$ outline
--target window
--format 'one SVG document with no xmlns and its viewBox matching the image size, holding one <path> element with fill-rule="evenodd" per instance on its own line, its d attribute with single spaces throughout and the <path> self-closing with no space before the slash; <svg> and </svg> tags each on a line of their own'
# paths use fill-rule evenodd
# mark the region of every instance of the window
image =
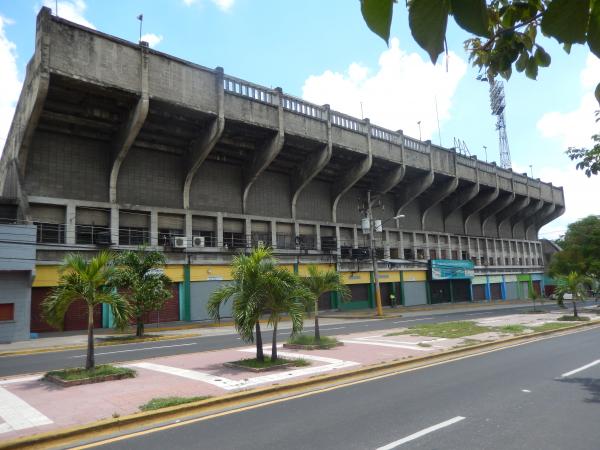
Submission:
<svg viewBox="0 0 600 450">
<path fill-rule="evenodd" d="M 149 244 L 149 233 L 147 229 L 141 228 L 119 228 L 119 245 L 140 245 Z"/>
<path fill-rule="evenodd" d="M 4 304 L 0 304 L 0 321 L 13 321 L 14 319 L 14 303 L 2 303 Z"/>
<path fill-rule="evenodd" d="M 37 243 L 65 243 L 65 225 L 61 224 L 38 222 L 33 222 L 37 227 Z"/>
</svg>

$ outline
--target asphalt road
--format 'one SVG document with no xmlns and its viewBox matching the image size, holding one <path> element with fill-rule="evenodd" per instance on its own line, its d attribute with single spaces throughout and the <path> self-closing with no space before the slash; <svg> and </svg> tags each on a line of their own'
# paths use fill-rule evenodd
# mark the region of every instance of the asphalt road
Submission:
<svg viewBox="0 0 600 450">
<path fill-rule="evenodd" d="M 263 450 L 268 449 L 362 449 L 493 450 L 594 450 L 600 448 L 600 428 L 598 424 L 600 409 L 600 364 L 584 369 L 590 362 L 600 363 L 600 329 L 591 329 L 567 335 L 555 337 L 506 349 L 290 400 L 146 434 L 97 447 L 104 450 L 219 449 Z M 577 369 L 581 370 L 566 376 L 562 375 Z"/>
<path fill-rule="evenodd" d="M 148 358 L 222 349 L 242 346 L 242 342 L 236 334 L 201 336 L 193 338 L 120 345 L 96 347 L 96 363 L 115 363 Z M 320 327 L 322 334 L 332 336 L 357 332 L 381 330 L 424 323 L 432 323 L 459 320 L 471 320 L 481 317 L 493 317 L 522 311 L 528 307 L 517 307 L 482 311 L 476 309 L 466 312 L 452 312 L 444 314 L 425 312 L 421 315 L 408 318 L 394 318 L 378 320 L 359 320 L 333 325 L 325 325 Z M 0 376 L 7 376 L 41 372 L 64 368 L 82 366 L 85 361 L 85 350 L 69 350 L 28 355 L 0 357 Z M 271 343 L 272 335 L 271 331 L 267 331 L 262 334 L 264 344 Z M 278 339 L 285 340 L 289 335 L 289 330 L 282 329 L 278 334 Z M 544 305 L 544 309 L 556 309 L 556 304 Z M 304 331 L 312 331 L 313 327 L 306 327 Z"/>
</svg>

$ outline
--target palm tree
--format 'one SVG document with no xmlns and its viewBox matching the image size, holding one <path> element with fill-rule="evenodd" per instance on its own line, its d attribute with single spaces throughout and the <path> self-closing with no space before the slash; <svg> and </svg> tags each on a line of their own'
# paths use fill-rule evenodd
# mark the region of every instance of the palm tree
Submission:
<svg viewBox="0 0 600 450">
<path fill-rule="evenodd" d="M 340 273 L 335 270 L 321 270 L 315 265 L 308 265 L 308 277 L 302 279 L 305 286 L 309 289 L 312 294 L 311 300 L 307 305 L 310 310 L 314 308 L 315 330 L 315 340 L 317 343 L 320 339 L 318 304 L 319 297 L 325 293 L 334 291 L 338 293 L 340 300 L 351 297 L 350 291 L 347 286 L 343 283 Z"/>
<path fill-rule="evenodd" d="M 59 284 L 42 303 L 43 315 L 47 322 L 58 329 L 62 329 L 64 324 L 64 317 L 71 303 L 79 299 L 87 304 L 88 312 L 88 341 L 87 346 L 86 369 L 93 369 L 95 365 L 94 352 L 94 308 L 98 305 L 104 303 L 110 305 L 117 325 L 121 328 L 127 325 L 130 314 L 129 306 L 126 300 L 118 294 L 114 288 L 114 282 L 117 271 L 114 262 L 114 256 L 109 251 L 102 251 L 95 256 L 87 260 L 79 254 L 70 254 L 65 257 L 60 269 Z"/>
<path fill-rule="evenodd" d="M 159 270 L 165 264 L 166 259 L 163 253 L 156 251 L 146 251 L 142 248 L 136 251 L 126 251 L 117 258 L 118 270 L 116 280 L 119 287 L 124 289 L 122 294 L 128 301 L 132 310 L 132 314 L 136 321 L 136 336 L 142 337 L 144 333 L 144 318 L 147 313 L 161 309 L 167 299 L 173 297 L 170 289 L 171 279 Z"/>
<path fill-rule="evenodd" d="M 291 320 L 292 326 L 292 336 L 302 330 L 304 319 L 305 303 L 313 299 L 313 295 L 309 289 L 304 286 L 300 278 L 295 274 L 283 268 L 276 267 L 264 275 L 261 281 L 261 288 L 266 298 L 265 308 L 269 315 L 268 323 L 273 327 L 271 361 L 277 361 L 277 328 L 282 314 L 287 314 Z"/>
<path fill-rule="evenodd" d="M 258 361 L 264 362 L 263 345 L 259 319 L 267 300 L 263 289 L 264 285 L 263 280 L 266 275 L 275 269 L 275 263 L 273 259 L 271 250 L 263 247 L 258 247 L 249 255 L 241 254 L 233 258 L 232 265 L 232 271 L 233 283 L 225 285 L 214 291 L 210 297 L 207 307 L 207 311 L 210 317 L 216 320 L 220 320 L 220 306 L 231 300 L 232 304 L 232 314 L 235 327 L 243 340 L 247 342 L 254 342 L 253 330 L 256 336 L 256 357 Z"/>
<path fill-rule="evenodd" d="M 572 294 L 573 312 L 574 317 L 578 317 L 576 302 L 579 300 L 583 300 L 587 291 L 587 284 L 589 284 L 589 278 L 576 272 L 572 272 L 565 276 L 560 276 L 557 280 L 556 292 L 560 299 L 564 298 L 565 294 Z"/>
</svg>

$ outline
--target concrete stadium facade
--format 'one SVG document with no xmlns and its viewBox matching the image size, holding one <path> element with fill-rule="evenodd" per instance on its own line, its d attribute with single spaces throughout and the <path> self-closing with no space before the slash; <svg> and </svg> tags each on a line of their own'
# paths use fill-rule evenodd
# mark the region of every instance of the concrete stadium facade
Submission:
<svg viewBox="0 0 600 450">
<path fill-rule="evenodd" d="M 234 253 L 261 243 L 272 246 L 281 262 L 302 273 L 307 262 L 337 267 L 353 287 L 355 302 L 339 305 L 334 299 L 323 299 L 323 308 L 373 306 L 372 280 L 364 249 L 370 245 L 360 226 L 368 190 L 376 201 L 375 216 L 384 222 L 383 231 L 376 236 L 376 252 L 388 292 L 397 292 L 406 304 L 432 302 L 430 275 L 424 268 L 429 260 L 473 260 L 476 278 L 469 282 L 468 295 L 458 295 L 463 300 L 524 295 L 523 288 L 506 287 L 527 277 L 530 286 L 543 271 L 544 262 L 537 231 L 565 211 L 564 195 L 561 188 L 411 137 L 303 100 L 284 93 L 226 75 L 222 68 L 210 69 L 55 17 L 44 7 L 37 18 L 35 53 L 27 67 L 26 78 L 0 164 L 0 195 L 18 204 L 18 219 L 37 224 L 37 275 L 33 282 L 32 298 L 43 297 L 35 288 L 50 288 L 56 281 L 55 266 L 68 251 L 97 251 L 98 247 L 131 248 L 142 244 L 166 251 L 169 261 L 168 272 L 178 284 L 171 319 L 203 319 L 199 304 L 229 276 L 227 265 Z M 506 286 L 498 291 L 490 278 Z M 485 277 L 483 295 L 477 287 Z M 421 283 L 419 290 L 408 283 Z M 401 213 L 405 219 L 391 219 Z"/>
</svg>

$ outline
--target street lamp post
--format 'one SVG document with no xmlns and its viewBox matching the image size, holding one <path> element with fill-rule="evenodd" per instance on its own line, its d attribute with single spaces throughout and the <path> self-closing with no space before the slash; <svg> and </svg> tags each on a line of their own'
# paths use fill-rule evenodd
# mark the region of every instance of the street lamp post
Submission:
<svg viewBox="0 0 600 450">
<path fill-rule="evenodd" d="M 383 313 L 380 287 L 379 280 L 379 275 L 377 263 L 377 259 L 375 253 L 374 219 L 373 219 L 371 199 L 371 192 L 367 191 L 367 216 L 369 223 L 370 250 L 372 266 L 373 276 L 375 284 L 375 293 L 376 307 L 377 311 L 376 315 L 382 317 Z M 393 219 L 399 219 L 404 217 L 404 215 L 397 215 L 381 223 L 381 227 L 383 227 L 383 223 Z"/>
</svg>

